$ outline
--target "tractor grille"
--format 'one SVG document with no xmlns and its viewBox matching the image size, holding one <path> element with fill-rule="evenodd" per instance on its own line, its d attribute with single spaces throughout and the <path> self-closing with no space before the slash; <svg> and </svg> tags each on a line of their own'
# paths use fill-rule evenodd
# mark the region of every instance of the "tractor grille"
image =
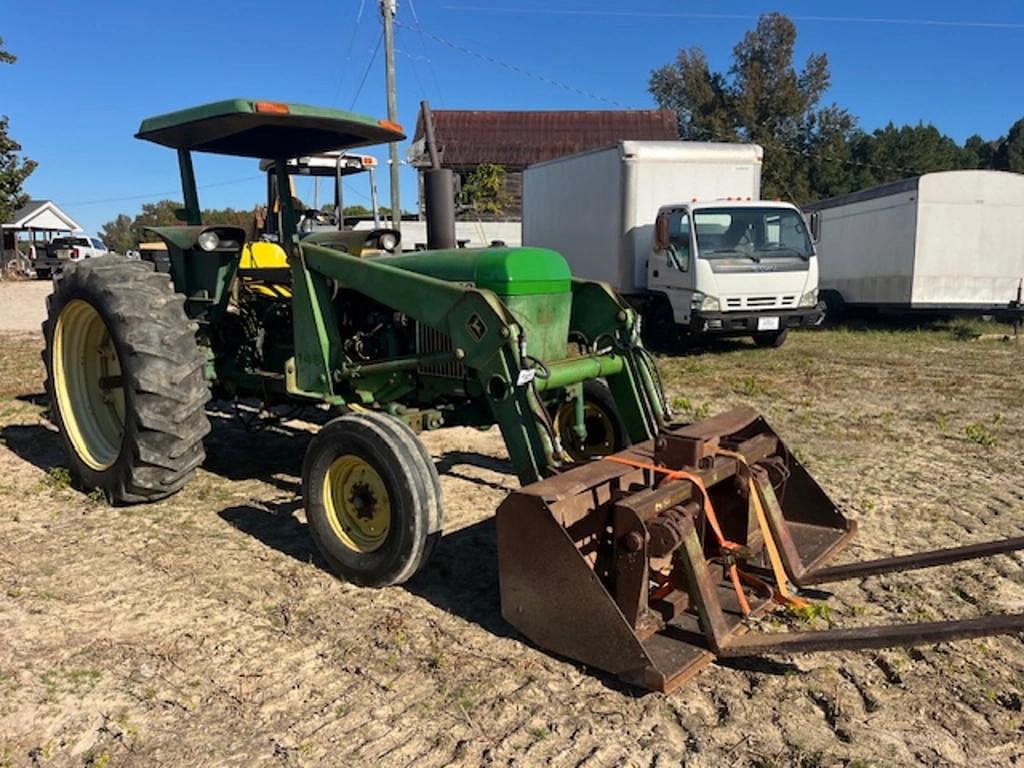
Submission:
<svg viewBox="0 0 1024 768">
<path fill-rule="evenodd" d="M 453 350 L 449 337 L 423 324 L 417 323 L 416 330 L 416 353 L 420 355 Z M 422 374 L 448 378 L 461 379 L 465 378 L 466 372 L 464 365 L 458 361 L 453 360 L 449 362 L 441 363 L 418 367 L 418 372 Z"/>
<path fill-rule="evenodd" d="M 770 295 L 768 296 L 741 296 L 725 297 L 724 302 L 724 307 L 726 311 L 773 309 L 791 309 L 797 307 L 797 295 Z"/>
</svg>

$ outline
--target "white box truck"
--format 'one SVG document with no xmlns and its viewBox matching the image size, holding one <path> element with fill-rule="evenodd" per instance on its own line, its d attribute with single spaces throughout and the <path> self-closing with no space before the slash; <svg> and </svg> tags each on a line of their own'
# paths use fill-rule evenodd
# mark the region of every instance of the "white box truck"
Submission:
<svg viewBox="0 0 1024 768">
<path fill-rule="evenodd" d="M 752 336 L 759 345 L 781 346 L 790 327 L 819 324 L 824 314 L 817 297 L 817 261 L 802 213 L 793 204 L 759 200 L 763 149 L 756 145 L 688 142 L 624 141 L 614 146 L 564 157 L 527 167 L 523 175 L 523 245 L 549 247 L 562 253 L 577 276 L 606 281 L 623 294 L 641 311 L 648 341 L 665 343 L 682 335 Z"/>
<path fill-rule="evenodd" d="M 1022 314 L 1022 287 L 1024 283 L 1024 175 L 1002 171 L 966 170 L 931 173 L 821 201 L 806 207 L 820 259 L 822 296 L 832 314 L 861 310 L 907 312 L 996 314 L 1019 319 Z"/>
</svg>

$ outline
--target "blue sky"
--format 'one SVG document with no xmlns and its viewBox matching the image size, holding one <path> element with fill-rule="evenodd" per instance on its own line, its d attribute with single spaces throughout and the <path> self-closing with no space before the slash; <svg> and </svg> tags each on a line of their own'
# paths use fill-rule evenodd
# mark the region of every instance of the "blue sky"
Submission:
<svg viewBox="0 0 1024 768">
<path fill-rule="evenodd" d="M 1021 53 L 1024 48 L 1024 2 L 995 0 L 980 5 L 940 0 L 929 2 L 734 2 L 646 0 L 630 3 L 607 0 L 399 0 L 397 46 L 399 117 L 411 135 L 420 99 L 427 98 L 435 108 L 530 109 L 652 107 L 646 86 L 650 71 L 672 59 L 679 47 L 702 46 L 714 68 L 728 68 L 732 47 L 762 12 L 778 10 L 797 19 L 799 61 L 812 52 L 827 52 L 834 80 L 829 97 L 852 111 L 868 131 L 887 123 L 930 122 L 959 141 L 974 133 L 996 138 L 1024 113 Z M 135 214 L 143 201 L 179 196 L 174 152 L 133 138 L 141 118 L 206 101 L 243 96 L 335 106 L 384 117 L 383 51 L 370 64 L 381 30 L 377 0 L 340 0 L 332 3 L 192 2 L 167 3 L 0 0 L 0 36 L 20 61 L 0 68 L 0 112 L 10 116 L 10 132 L 40 165 L 26 186 L 33 196 L 56 200 L 91 233 L 120 212 Z M 196 156 L 202 206 L 250 207 L 262 196 L 254 160 Z M 416 199 L 414 174 L 402 169 L 402 200 L 410 208 Z M 562 84 L 573 91 L 515 71 L 512 66 Z M 347 202 L 360 202 L 361 186 L 347 194 Z M 382 178 L 382 200 L 388 200 L 386 178 Z"/>
</svg>

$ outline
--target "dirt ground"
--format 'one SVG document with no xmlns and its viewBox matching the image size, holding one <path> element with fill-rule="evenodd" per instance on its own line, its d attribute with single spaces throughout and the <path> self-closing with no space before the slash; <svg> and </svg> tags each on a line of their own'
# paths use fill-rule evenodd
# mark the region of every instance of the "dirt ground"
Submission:
<svg viewBox="0 0 1024 768">
<path fill-rule="evenodd" d="M 53 288 L 50 280 L 30 280 L 6 281 L 0 280 L 0 329 L 7 331 L 38 331 L 45 317 L 45 299 Z"/>
<path fill-rule="evenodd" d="M 424 438 L 440 470 L 446 501 L 446 535 L 427 571 L 407 586 L 374 591 L 347 585 L 327 573 L 305 530 L 297 476 L 310 425 L 296 422 L 250 434 L 225 410 L 215 410 L 206 466 L 180 496 L 150 506 L 114 509 L 69 488 L 57 438 L 43 416 L 38 334 L 5 333 L 0 345 L 0 766 L 301 766 L 553 765 L 558 766 L 787 766 L 1024 765 L 1024 646 L 1020 635 L 919 648 L 785 657 L 715 666 L 672 695 L 642 694 L 533 647 L 502 621 L 499 611 L 492 511 L 515 484 L 496 431 L 452 430 Z M 971 340 L 963 328 L 919 330 L 836 330 L 795 334 L 780 350 L 759 350 L 742 341 L 660 361 L 677 409 L 697 418 L 745 402 L 760 408 L 862 530 L 849 556 L 864 559 L 1024 533 L 1024 343 Z M 941 569 L 841 583 L 828 601 L 839 626 L 1024 612 L 1024 557 L 1018 554 Z"/>
</svg>

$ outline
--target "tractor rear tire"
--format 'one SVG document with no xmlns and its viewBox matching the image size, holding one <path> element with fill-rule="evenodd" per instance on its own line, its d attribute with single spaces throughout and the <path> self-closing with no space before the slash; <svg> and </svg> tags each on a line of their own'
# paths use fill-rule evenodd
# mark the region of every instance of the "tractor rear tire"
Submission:
<svg viewBox="0 0 1024 768">
<path fill-rule="evenodd" d="M 43 324 L 46 383 L 51 419 L 59 432 L 73 480 L 83 489 L 100 489 L 112 505 L 156 501 L 181 490 L 205 457 L 202 440 L 211 428 L 204 409 L 210 393 L 204 375 L 204 360 L 195 338 L 196 325 L 185 314 L 183 297 L 175 293 L 168 275 L 155 274 L 150 264 L 111 255 L 70 264 L 54 278 L 54 290 L 47 300 L 47 318 Z"/>
<path fill-rule="evenodd" d="M 626 425 L 618 410 L 613 395 L 605 382 L 595 379 L 583 382 L 584 420 L 587 430 L 587 438 L 582 442 L 572 429 L 575 422 L 575 400 L 560 403 L 552 415 L 556 432 L 563 447 L 576 463 L 596 457 L 614 454 L 629 447 L 631 443 Z"/>
<path fill-rule="evenodd" d="M 421 569 L 440 536 L 440 496 L 435 467 L 411 430 L 387 416 L 371 412 L 348 413 L 327 423 L 311 440 L 303 464 L 303 493 L 308 525 L 315 544 L 334 572 L 352 583 L 363 586 L 382 587 L 405 582 Z"/>
</svg>

